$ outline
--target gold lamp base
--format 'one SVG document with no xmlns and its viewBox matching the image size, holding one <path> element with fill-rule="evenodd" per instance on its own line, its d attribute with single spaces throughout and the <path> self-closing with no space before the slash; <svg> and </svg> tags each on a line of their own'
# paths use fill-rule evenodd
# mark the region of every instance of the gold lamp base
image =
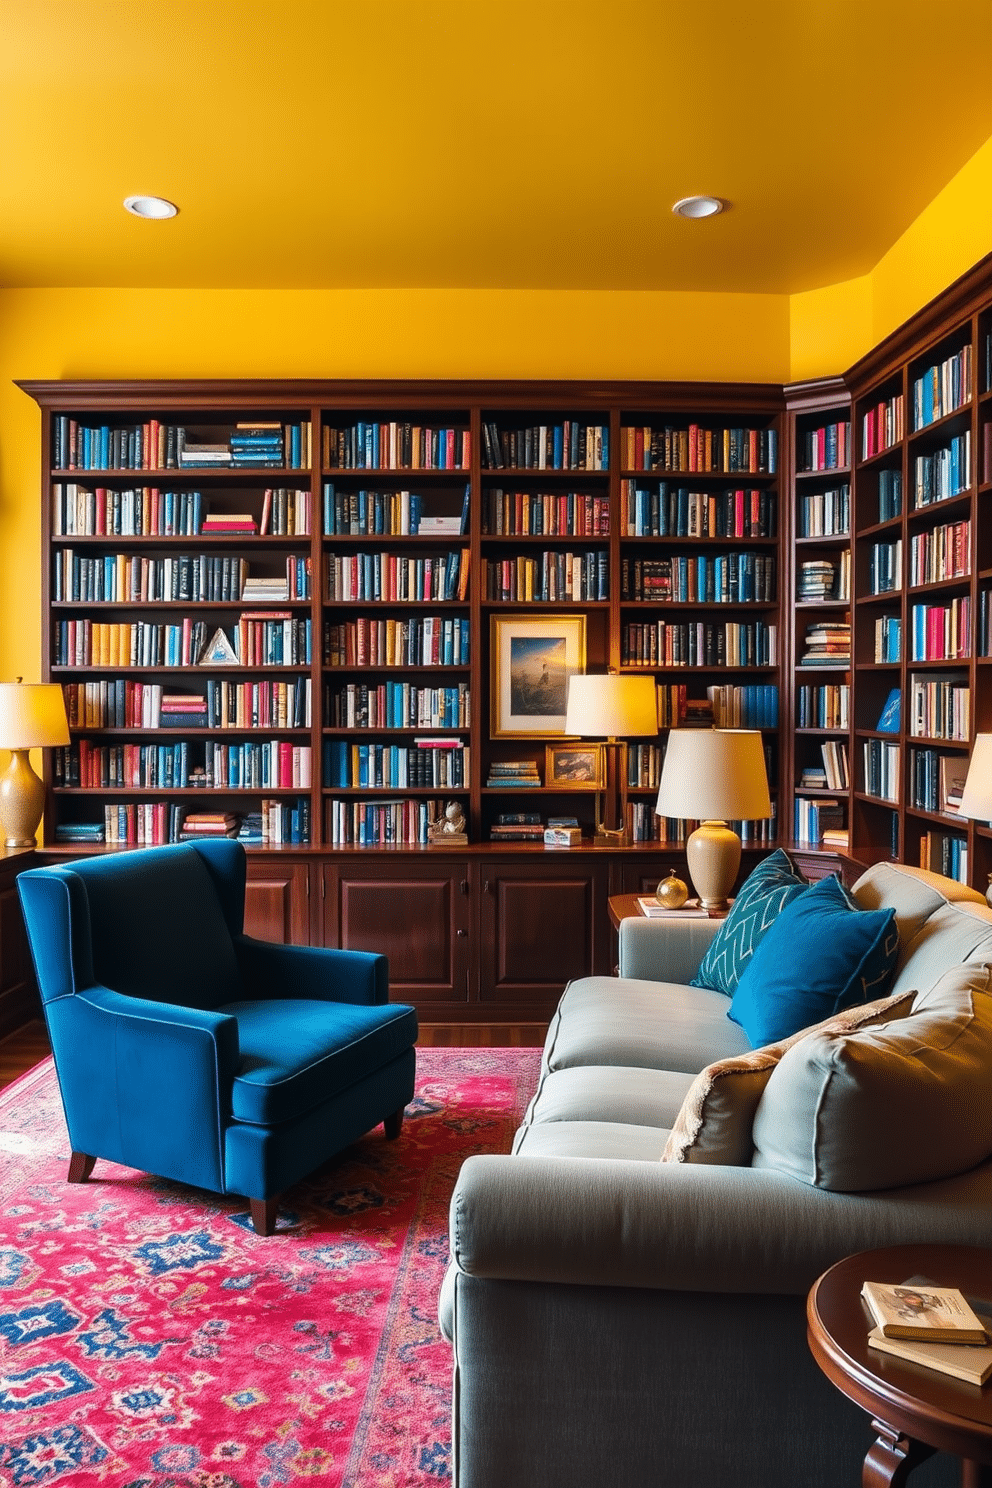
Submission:
<svg viewBox="0 0 992 1488">
<path fill-rule="evenodd" d="M 0 783 L 0 825 L 5 835 L 5 844 L 8 848 L 31 847 L 36 845 L 36 831 L 44 811 L 45 787 L 30 765 L 29 752 L 27 748 L 11 750 L 10 764 Z"/>
<path fill-rule="evenodd" d="M 686 846 L 689 873 L 702 907 L 711 910 L 725 910 L 728 905 L 728 897 L 735 883 L 741 859 L 742 848 L 740 837 L 721 821 L 712 820 L 703 822 L 689 837 Z"/>
</svg>

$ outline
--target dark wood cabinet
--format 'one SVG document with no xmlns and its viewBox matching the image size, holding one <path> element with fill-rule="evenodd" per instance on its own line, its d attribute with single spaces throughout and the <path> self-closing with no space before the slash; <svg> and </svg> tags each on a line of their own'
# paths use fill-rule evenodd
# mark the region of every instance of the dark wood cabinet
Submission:
<svg viewBox="0 0 992 1488">
<path fill-rule="evenodd" d="M 459 1016 L 464 1016 L 464 1005 L 473 997 L 472 885 L 475 865 L 464 861 L 419 861 L 413 856 L 382 854 L 343 866 L 327 863 L 323 868 L 323 944 L 348 949 L 380 952 L 389 958 L 391 996 L 428 1008 L 438 1004 L 458 1005 Z"/>
<path fill-rule="evenodd" d="M 35 856 L 30 850 L 22 852 L 0 850 L 0 1038 L 34 1018 L 40 1016 L 41 1009 L 15 880 L 18 873 L 35 864 Z"/>
<path fill-rule="evenodd" d="M 305 862 L 285 862 L 278 854 L 249 856 L 245 904 L 245 932 L 259 939 L 282 944 L 308 945 L 311 941 L 310 920 L 310 865 Z"/>
<path fill-rule="evenodd" d="M 546 856 L 515 863 L 497 859 L 481 860 L 479 997 L 483 1004 L 525 1005 L 549 1018 L 568 981 L 591 973 L 609 973 L 609 942 L 606 909 L 609 887 L 608 863 L 588 853 L 566 859 Z"/>
</svg>

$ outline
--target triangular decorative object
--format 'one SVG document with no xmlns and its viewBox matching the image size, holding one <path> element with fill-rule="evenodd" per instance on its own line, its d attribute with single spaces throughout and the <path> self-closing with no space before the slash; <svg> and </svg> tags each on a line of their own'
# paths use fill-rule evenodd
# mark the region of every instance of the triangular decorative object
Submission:
<svg viewBox="0 0 992 1488">
<path fill-rule="evenodd" d="M 239 665 L 239 659 L 227 635 L 222 627 L 218 627 L 213 636 L 207 644 L 199 660 L 198 665 L 205 666 Z"/>
</svg>

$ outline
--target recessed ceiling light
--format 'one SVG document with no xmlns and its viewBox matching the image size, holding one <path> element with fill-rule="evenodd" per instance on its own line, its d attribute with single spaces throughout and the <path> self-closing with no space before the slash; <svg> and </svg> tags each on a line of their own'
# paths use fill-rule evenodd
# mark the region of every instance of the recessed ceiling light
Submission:
<svg viewBox="0 0 992 1488">
<path fill-rule="evenodd" d="M 163 198 L 147 195 L 133 195 L 124 199 L 123 205 L 128 212 L 140 218 L 157 220 L 175 217 L 178 213 L 178 208 L 174 204 Z"/>
<path fill-rule="evenodd" d="M 692 195 L 678 200 L 672 207 L 673 213 L 689 219 L 697 219 L 709 217 L 720 213 L 725 209 L 726 203 L 720 199 L 713 196 L 703 195 Z"/>
</svg>

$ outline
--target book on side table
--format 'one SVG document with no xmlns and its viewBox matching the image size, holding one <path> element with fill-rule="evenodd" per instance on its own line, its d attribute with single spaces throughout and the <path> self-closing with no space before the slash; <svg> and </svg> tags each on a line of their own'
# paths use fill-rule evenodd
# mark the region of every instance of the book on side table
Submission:
<svg viewBox="0 0 992 1488">
<path fill-rule="evenodd" d="M 876 1324 L 869 1332 L 868 1343 L 871 1348 L 976 1385 L 983 1385 L 992 1374 L 992 1304 L 974 1302 L 974 1306 L 956 1289 L 935 1287 L 923 1281 L 910 1281 L 897 1286 L 865 1282 L 861 1294 Z"/>
</svg>

